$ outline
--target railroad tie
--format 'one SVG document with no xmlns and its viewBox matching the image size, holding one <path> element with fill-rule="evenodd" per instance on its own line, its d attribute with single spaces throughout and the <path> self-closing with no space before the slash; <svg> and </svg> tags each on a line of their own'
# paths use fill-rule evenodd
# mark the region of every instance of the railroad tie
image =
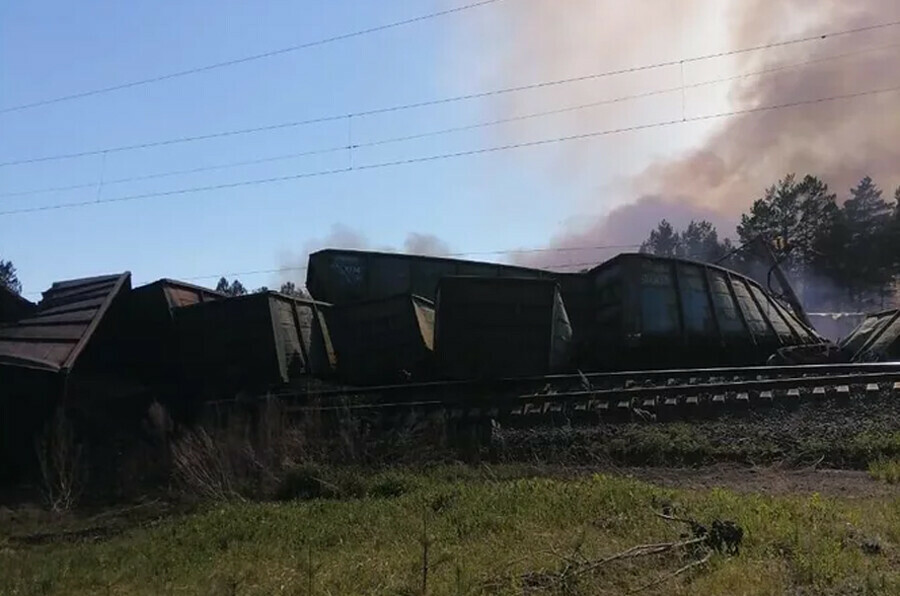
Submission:
<svg viewBox="0 0 900 596">
<path fill-rule="evenodd" d="M 673 396 L 669 396 L 664 399 L 663 405 L 666 407 L 676 407 L 678 403 L 678 398 Z"/>
<path fill-rule="evenodd" d="M 523 414 L 539 414 L 543 413 L 543 409 L 540 405 L 528 403 L 524 405 Z"/>
<path fill-rule="evenodd" d="M 893 391 L 896 392 L 900 392 L 900 381 L 898 381 L 893 384 Z"/>
<path fill-rule="evenodd" d="M 850 389 L 849 385 L 840 385 L 836 387 L 836 391 L 839 397 L 846 398 L 844 397 L 849 397 L 850 393 Z"/>
<path fill-rule="evenodd" d="M 699 405 L 699 397 L 695 395 L 689 395 L 691 396 L 687 396 L 685 401 L 686 405 L 691 406 L 695 406 Z"/>
<path fill-rule="evenodd" d="M 868 383 L 865 389 L 866 393 L 870 394 L 874 393 L 878 393 L 880 390 L 878 383 Z"/>
<path fill-rule="evenodd" d="M 724 405 L 726 401 L 726 396 L 723 394 L 717 394 L 713 396 L 712 401 L 715 404 L 720 405 Z"/>
<path fill-rule="evenodd" d="M 793 399 L 799 399 L 800 397 L 800 392 L 799 388 L 792 388 L 787 391 L 786 397 Z"/>
<path fill-rule="evenodd" d="M 819 387 L 814 387 L 812 393 L 814 397 L 818 398 L 822 398 L 826 396 L 826 388 L 821 386 L 817 386 Z"/>
<path fill-rule="evenodd" d="M 759 393 L 760 400 L 767 402 L 772 402 L 774 398 L 774 392 L 770 390 L 764 390 Z"/>
<path fill-rule="evenodd" d="M 737 402 L 742 405 L 749 405 L 749 394 L 746 392 L 738 392 L 735 398 Z"/>
</svg>

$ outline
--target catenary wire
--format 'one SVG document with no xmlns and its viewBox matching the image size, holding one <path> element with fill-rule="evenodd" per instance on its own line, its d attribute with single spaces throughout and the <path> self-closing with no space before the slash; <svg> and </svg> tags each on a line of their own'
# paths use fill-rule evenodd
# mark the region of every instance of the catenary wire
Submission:
<svg viewBox="0 0 900 596">
<path fill-rule="evenodd" d="M 443 160 L 529 147 L 533 147 L 650 129 L 680 124 L 769 111 L 857 98 L 900 91 L 900 85 L 808 100 L 801 100 L 774 105 L 727 111 L 718 113 L 631 126 L 509 144 L 427 156 L 422 156 L 392 161 L 350 166 L 290 175 L 179 189 L 75 202 L 63 203 L 0 211 L 1 216 L 130 201 L 156 197 L 162 197 L 275 183 L 314 177 L 319 177 Z"/>
<path fill-rule="evenodd" d="M 184 136 L 167 139 L 74 152 L 49 155 L 0 162 L 0 167 L 6 167 L 76 158 L 142 149 L 256 133 L 382 114 L 524 91 L 656 69 L 750 52 L 842 36 L 900 25 L 899 20 L 880 24 L 788 40 L 678 60 L 655 63 L 562 79 L 541 82 L 425 101 L 391 106 L 364 111 L 344 113 L 255 127 L 222 131 L 200 135 Z"/>
<path fill-rule="evenodd" d="M 556 253 L 580 251 L 638 249 L 641 244 L 611 244 L 605 245 L 566 247 L 552 247 L 517 249 L 482 251 L 457 252 L 427 255 L 420 255 L 437 258 L 450 258 L 501 255 L 544 253 Z M 223 272 L 193 276 L 180 276 L 176 279 L 183 281 L 197 281 L 210 279 L 259 275 L 277 273 L 307 271 L 308 265 L 273 268 L 231 272 Z M 582 267 L 596 265 L 596 260 L 591 262 L 550 264 L 541 268 L 564 267 Z M 43 292 L 24 292 L 23 295 L 39 295 Z M 499 265 L 511 265 L 503 263 L 487 263 Z M 408 253 L 397 252 L 398 255 L 403 255 Z M 510 266 L 524 266 L 514 264 Z"/>
<path fill-rule="evenodd" d="M 112 179 L 103 181 L 103 188 L 113 185 L 181 175 L 185 175 L 222 169 L 282 161 L 301 157 L 326 154 L 421 139 L 554 115 L 659 95 L 757 76 L 781 72 L 792 69 L 900 47 L 900 43 L 893 43 L 768 68 L 719 78 L 612 98 L 482 122 L 372 141 L 313 149 L 305 151 L 253 159 L 175 170 Z M 0 193 L 0 198 L 41 194 L 98 187 L 98 181 L 86 183 Z"/>
<path fill-rule="evenodd" d="M 454 14 L 503 1 L 504 0 L 481 0 L 481 1 L 364 29 L 251 55 L 156 76 L 46 99 L 0 108 L 0 114 L 11 113 L 72 100 L 84 98 L 156 83 L 264 59 L 367 35 L 413 24 Z"/>
</svg>

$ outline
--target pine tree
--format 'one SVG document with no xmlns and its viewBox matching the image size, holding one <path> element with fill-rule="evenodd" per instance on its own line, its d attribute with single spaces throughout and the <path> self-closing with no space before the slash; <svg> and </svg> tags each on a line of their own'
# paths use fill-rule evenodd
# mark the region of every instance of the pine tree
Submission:
<svg viewBox="0 0 900 596">
<path fill-rule="evenodd" d="M 731 248 L 730 243 L 727 239 L 723 242 L 719 242 L 717 230 L 710 222 L 705 220 L 697 221 L 692 220 L 684 231 L 680 235 L 680 256 L 690 259 L 708 262 L 715 262 L 725 255 Z"/>
<path fill-rule="evenodd" d="M 22 286 L 17 277 L 16 269 L 11 261 L 0 260 L 0 286 L 3 286 L 17 294 L 21 294 Z"/>
<path fill-rule="evenodd" d="M 869 302 L 875 301 L 872 294 L 876 293 L 881 294 L 893 276 L 893 266 L 895 259 L 892 239 L 894 210 L 882 197 L 882 192 L 868 176 L 861 180 L 857 186 L 850 191 L 851 197 L 844 204 L 842 210 L 842 239 L 845 244 L 843 258 L 850 287 L 859 299 L 869 294 Z"/>
<path fill-rule="evenodd" d="M 228 296 L 239 296 L 247 294 L 247 291 L 240 281 L 236 279 L 229 283 L 226 277 L 221 277 L 217 284 L 216 289 L 219 292 Z"/>
<path fill-rule="evenodd" d="M 672 226 L 668 221 L 664 219 L 658 224 L 657 229 L 651 231 L 649 238 L 640 246 L 640 252 L 650 254 L 673 257 L 680 256 L 681 251 L 679 234 L 675 232 Z"/>
</svg>

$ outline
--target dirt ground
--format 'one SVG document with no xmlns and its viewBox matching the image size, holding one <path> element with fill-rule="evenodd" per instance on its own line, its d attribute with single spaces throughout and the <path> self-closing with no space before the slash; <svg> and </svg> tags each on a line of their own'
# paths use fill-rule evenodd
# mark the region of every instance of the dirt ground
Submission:
<svg viewBox="0 0 900 596">
<path fill-rule="evenodd" d="M 769 467 L 749 467 L 723 464 L 694 468 L 617 468 L 608 472 L 671 488 L 699 490 L 722 488 L 742 493 L 761 493 L 774 495 L 811 493 L 844 498 L 900 497 L 900 485 L 887 484 L 871 478 L 867 472 L 852 470 L 820 469 L 812 467 L 797 469 L 787 469 L 775 466 Z"/>
</svg>

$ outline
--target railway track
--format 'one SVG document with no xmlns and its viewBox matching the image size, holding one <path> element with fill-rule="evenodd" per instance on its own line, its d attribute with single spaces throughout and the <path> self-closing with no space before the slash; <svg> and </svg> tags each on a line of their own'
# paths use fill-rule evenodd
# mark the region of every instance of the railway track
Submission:
<svg viewBox="0 0 900 596">
<path fill-rule="evenodd" d="M 290 413 L 300 416 L 312 412 L 338 412 L 373 413 L 387 417 L 404 416 L 413 411 L 428 414 L 440 411 L 453 421 L 495 420 L 508 425 L 523 425 L 547 423 L 686 419 L 707 417 L 745 410 L 759 410 L 771 407 L 789 407 L 803 403 L 829 400 L 844 401 L 849 404 L 858 399 L 900 398 L 900 363 L 882 363 L 701 368 L 583 373 L 500 380 L 412 383 L 360 388 L 341 387 L 308 391 L 293 390 L 267 394 L 284 400 Z"/>
</svg>

